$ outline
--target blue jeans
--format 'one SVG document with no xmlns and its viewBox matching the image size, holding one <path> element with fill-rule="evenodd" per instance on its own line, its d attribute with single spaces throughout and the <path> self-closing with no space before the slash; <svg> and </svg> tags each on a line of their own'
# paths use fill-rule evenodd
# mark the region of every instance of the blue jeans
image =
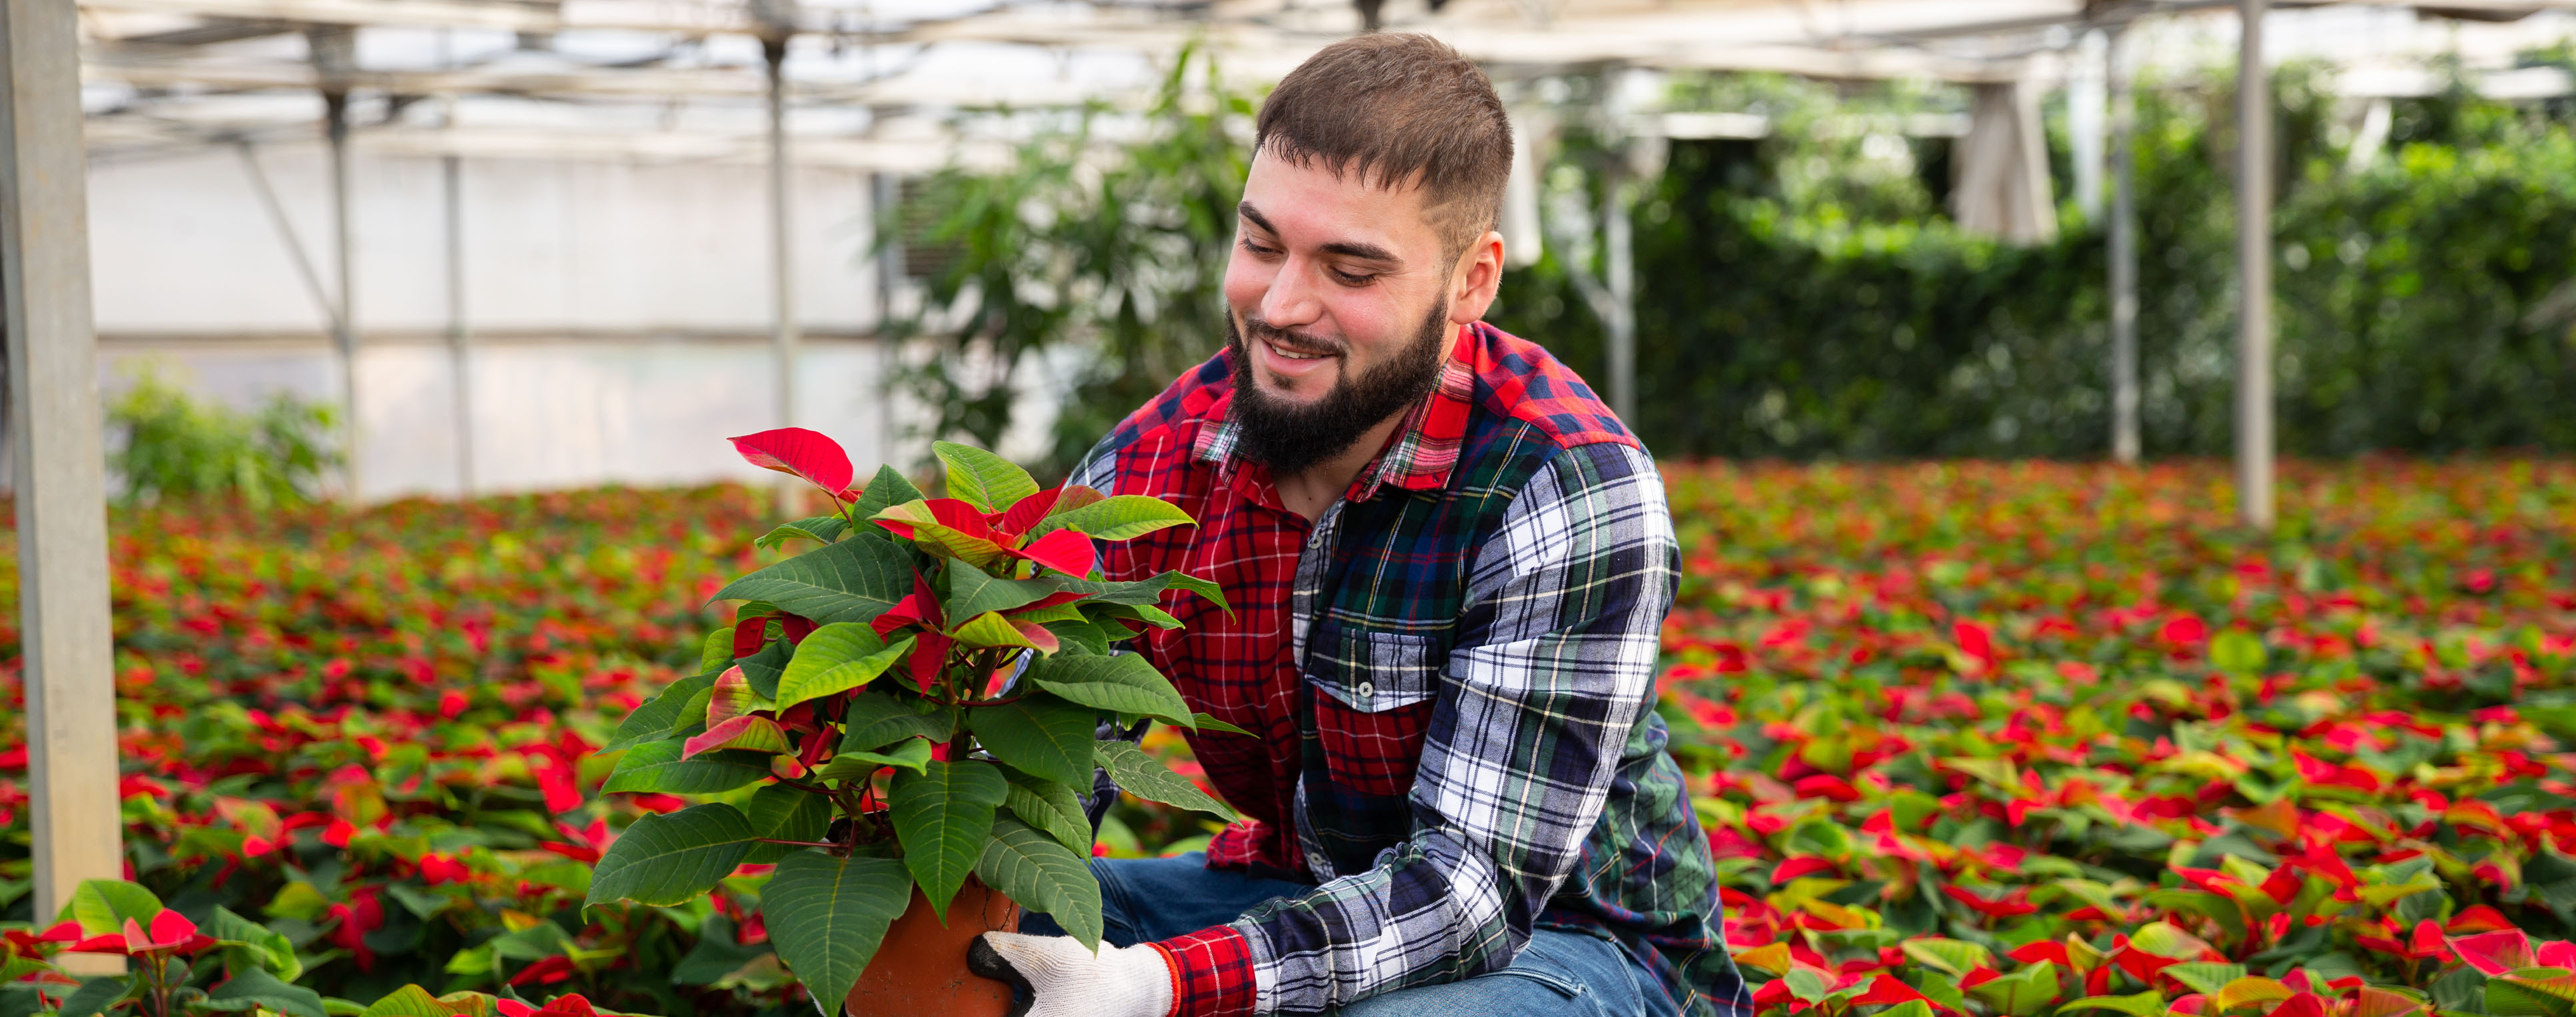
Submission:
<svg viewBox="0 0 2576 1017">
<path fill-rule="evenodd" d="M 1365 999 L 1340 1010 L 1342 1017 L 1677 1017 L 1677 1008 L 1652 974 L 1617 943 L 1582 933 L 1540 928 L 1508 968 L 1455 982 L 1400 990 Z M 1095 859 L 1091 866 L 1102 887 L 1105 941 L 1120 947 L 1169 938 L 1233 921 L 1252 908 L 1275 897 L 1302 895 L 1312 887 L 1205 868 L 1203 855 L 1195 852 L 1166 859 Z M 1025 915 L 1020 931 L 1038 935 L 1062 934 L 1045 915 Z"/>
</svg>

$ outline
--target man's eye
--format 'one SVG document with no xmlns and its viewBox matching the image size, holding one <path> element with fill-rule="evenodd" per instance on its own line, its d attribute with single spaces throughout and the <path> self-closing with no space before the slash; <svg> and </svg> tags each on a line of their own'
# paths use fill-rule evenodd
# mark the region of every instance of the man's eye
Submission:
<svg viewBox="0 0 2576 1017">
<path fill-rule="evenodd" d="M 1333 270 L 1331 274 L 1343 285 L 1355 287 L 1365 285 L 1373 281 L 1378 275 L 1374 273 L 1356 274 Z"/>
<path fill-rule="evenodd" d="M 1247 238 L 1240 241 L 1242 247 L 1250 253 L 1266 256 L 1276 254 L 1276 250 Z"/>
</svg>

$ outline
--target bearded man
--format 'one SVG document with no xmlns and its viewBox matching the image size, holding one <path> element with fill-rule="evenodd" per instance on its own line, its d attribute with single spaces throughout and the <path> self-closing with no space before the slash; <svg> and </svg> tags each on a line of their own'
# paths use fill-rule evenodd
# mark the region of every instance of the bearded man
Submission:
<svg viewBox="0 0 2576 1017">
<path fill-rule="evenodd" d="M 1211 784 L 1247 818 L 1180 858 L 1097 861 L 1108 944 L 1096 956 L 1033 915 L 1018 934 L 988 933 L 976 953 L 979 970 L 1019 982 L 1039 1017 L 1175 1017 L 1338 1010 L 1349 1015 L 1748 1015 L 1751 1003 L 1724 946 L 1711 858 L 1653 704 L 1659 629 L 1675 592 L 1678 552 L 1660 478 L 1639 442 L 1580 379 L 1540 348 L 1481 322 L 1501 280 L 1504 239 L 1494 230 L 1513 151 L 1507 116 L 1486 75 L 1445 45 L 1421 35 L 1369 34 L 1327 47 L 1284 79 L 1262 107 L 1224 291 L 1230 308 L 1226 347 L 1115 428 L 1072 480 L 1107 492 L 1167 498 L 1199 522 L 1103 549 L 1109 578 L 1135 580 L 1173 568 L 1217 580 L 1237 612 L 1176 600 L 1185 628 L 1143 635 L 1134 648 L 1170 676 L 1192 708 L 1252 733 L 1187 735 Z"/>
</svg>

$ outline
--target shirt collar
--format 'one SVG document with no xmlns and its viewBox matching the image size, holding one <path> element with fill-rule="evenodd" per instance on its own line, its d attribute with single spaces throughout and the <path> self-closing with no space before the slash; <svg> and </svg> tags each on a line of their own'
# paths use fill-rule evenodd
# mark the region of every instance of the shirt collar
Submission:
<svg viewBox="0 0 2576 1017">
<path fill-rule="evenodd" d="M 1377 457 L 1358 474 L 1345 499 L 1357 501 L 1373 498 L 1382 487 L 1390 485 L 1407 490 L 1437 490 L 1445 486 L 1457 462 L 1468 424 L 1476 375 L 1473 366 L 1477 344 L 1477 326 L 1460 326 L 1437 383 L 1408 413 Z M 1217 409 L 1220 414 L 1200 429 L 1193 450 L 1195 460 L 1215 467 L 1221 475 L 1233 475 L 1242 463 L 1235 454 L 1240 442 L 1240 423 L 1230 414 L 1231 394 Z"/>
</svg>

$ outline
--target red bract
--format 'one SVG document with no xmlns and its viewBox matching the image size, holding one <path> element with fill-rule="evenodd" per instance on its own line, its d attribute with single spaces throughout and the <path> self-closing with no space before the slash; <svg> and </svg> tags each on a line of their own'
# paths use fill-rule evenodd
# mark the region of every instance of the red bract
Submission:
<svg viewBox="0 0 2576 1017">
<path fill-rule="evenodd" d="M 1028 561 L 1077 578 L 1087 577 L 1096 564 L 1096 550 L 1090 537 L 1070 530 L 1054 529 L 1030 539 L 1030 533 L 1055 507 L 1064 504 L 1065 487 L 1032 494 L 1003 511 L 987 514 L 961 499 L 936 498 L 890 508 L 876 515 L 875 521 L 887 530 L 941 553 L 986 568 L 998 560 Z M 1096 501 L 1099 495 L 1084 488 L 1071 488 L 1084 494 L 1075 502 Z"/>
<path fill-rule="evenodd" d="M 802 428 L 786 427 L 728 439 L 741 455 L 754 465 L 799 477 L 844 500 L 855 497 L 848 492 L 854 472 L 847 454 L 837 442 L 817 432 Z"/>
</svg>

